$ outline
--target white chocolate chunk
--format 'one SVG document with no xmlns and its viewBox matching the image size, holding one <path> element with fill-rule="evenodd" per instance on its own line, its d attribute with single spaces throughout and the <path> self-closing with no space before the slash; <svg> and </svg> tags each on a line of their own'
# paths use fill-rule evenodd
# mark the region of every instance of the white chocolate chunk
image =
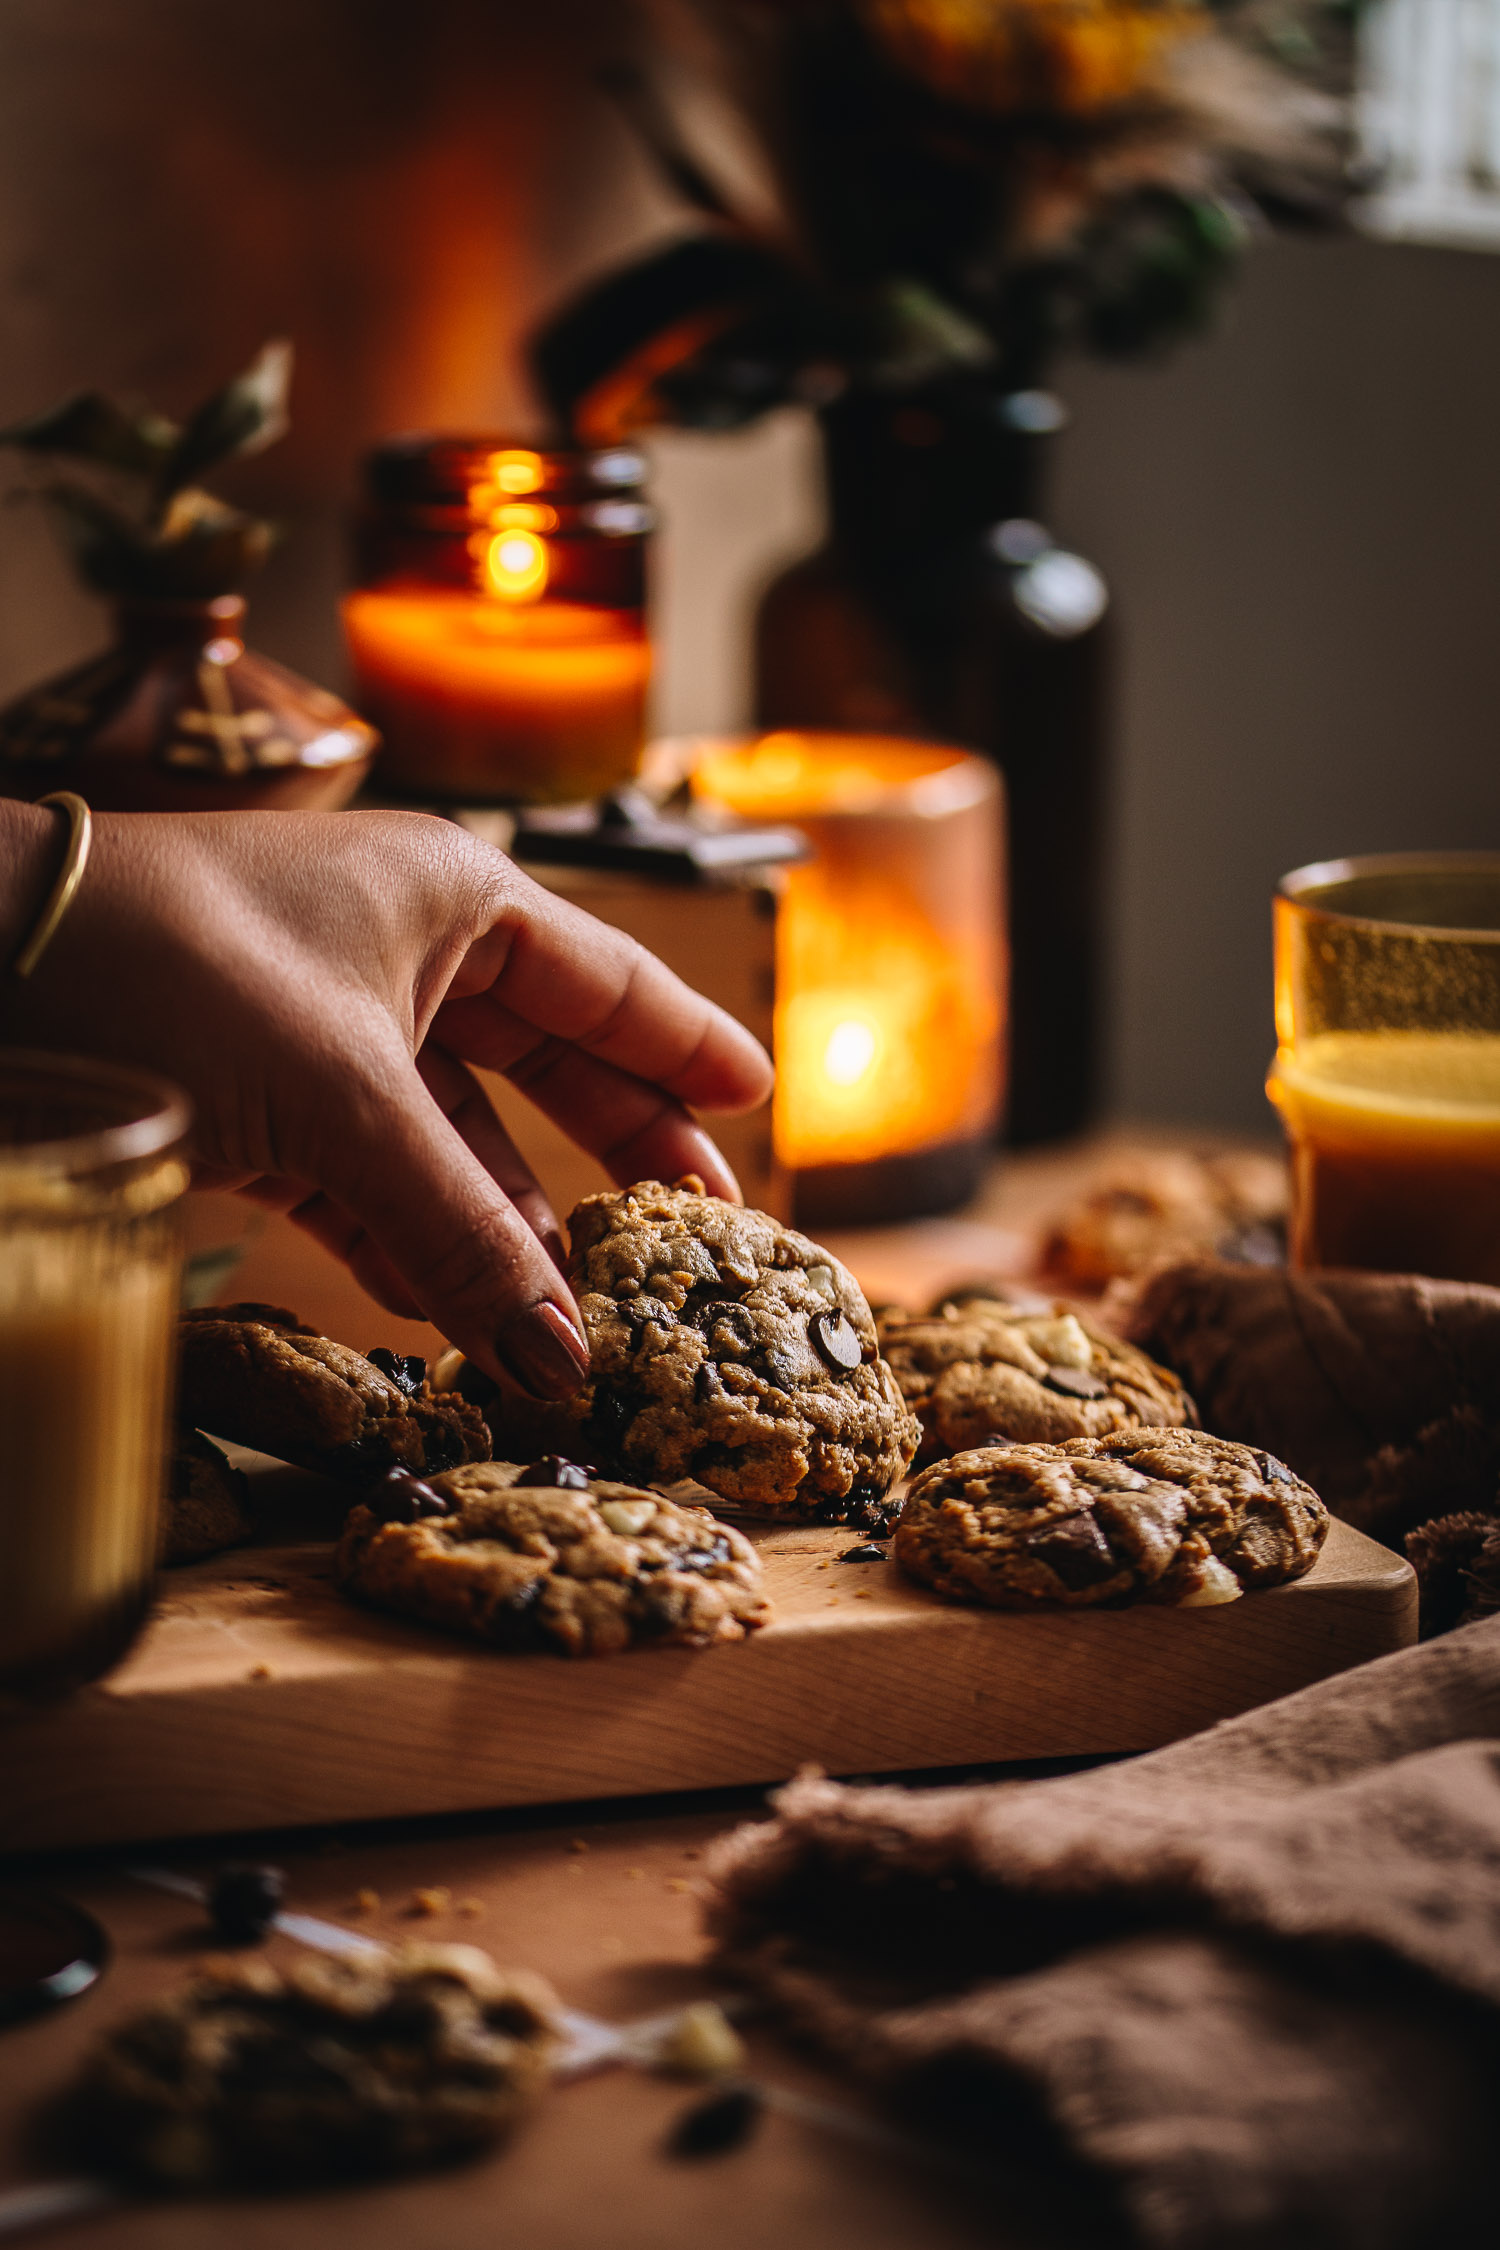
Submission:
<svg viewBox="0 0 1500 2250">
<path fill-rule="evenodd" d="M 656 1517 L 655 1502 L 646 1500 L 631 1502 L 608 1500 L 599 1503 L 599 1513 L 608 1528 L 620 1537 L 638 1537 Z"/>
<path fill-rule="evenodd" d="M 1091 1370 L 1094 1357 L 1093 1348 L 1077 1317 L 1070 1312 L 1044 1318 L 1031 1317 L 1017 1324 L 1028 1341 L 1047 1364 L 1085 1372 Z"/>
<path fill-rule="evenodd" d="M 1185 1608 L 1217 1606 L 1240 1598 L 1243 1589 L 1234 1574 L 1217 1558 L 1210 1556 L 1200 1565 L 1199 1584 L 1176 1605 Z"/>
</svg>

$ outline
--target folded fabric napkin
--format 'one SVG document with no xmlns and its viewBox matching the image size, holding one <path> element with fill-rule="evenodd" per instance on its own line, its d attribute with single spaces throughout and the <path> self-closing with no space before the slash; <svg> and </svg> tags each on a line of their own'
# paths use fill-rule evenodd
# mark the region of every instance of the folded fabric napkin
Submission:
<svg viewBox="0 0 1500 2250">
<path fill-rule="evenodd" d="M 918 1791 L 799 1778 L 776 1799 L 776 1820 L 728 1836 L 711 1859 L 709 1921 L 722 1961 L 764 1991 L 799 2029 L 903 2103 L 1000 2150 L 1046 2125 L 1071 2157 L 1109 2184 L 1143 2241 L 1177 2250 L 1397 2250 L 1472 2239 L 1494 2216 L 1495 2099 L 1500 2090 L 1500 1617 L 1347 1673 L 1142 1759 L 1048 1780 Z"/>
</svg>

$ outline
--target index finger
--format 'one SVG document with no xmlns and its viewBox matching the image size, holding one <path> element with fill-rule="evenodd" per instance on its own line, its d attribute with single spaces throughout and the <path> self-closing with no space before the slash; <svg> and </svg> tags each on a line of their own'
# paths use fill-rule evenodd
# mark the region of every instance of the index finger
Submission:
<svg viewBox="0 0 1500 2250">
<path fill-rule="evenodd" d="M 695 991 L 635 940 L 521 877 L 522 893 L 509 884 L 495 925 L 473 943 L 447 989 L 449 1003 L 491 997 L 504 1011 L 697 1107 L 732 1112 L 757 1107 L 771 1092 L 772 1064 L 758 1041 L 728 1013 Z"/>
</svg>

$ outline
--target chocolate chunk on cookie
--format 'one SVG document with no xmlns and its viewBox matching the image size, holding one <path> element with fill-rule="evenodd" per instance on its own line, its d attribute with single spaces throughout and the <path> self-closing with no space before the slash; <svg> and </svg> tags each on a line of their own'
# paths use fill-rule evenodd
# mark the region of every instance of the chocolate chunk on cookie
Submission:
<svg viewBox="0 0 1500 2250">
<path fill-rule="evenodd" d="M 556 1999 L 540 1977 L 504 1971 L 474 1946 L 415 1944 L 354 1957 L 301 1956 L 278 1969 L 262 1958 L 209 1964 L 182 1989 L 108 2032 L 67 2102 L 66 2125 L 80 2163 L 155 2189 L 280 2188 L 414 2170 L 478 2151 L 502 2137 L 544 2085 L 557 2032 Z"/>
<path fill-rule="evenodd" d="M 159 1561 L 166 1566 L 197 1560 L 248 1541 L 254 1532 L 247 1509 L 247 1480 L 220 1449 L 198 1431 L 189 1429 L 177 1432 L 168 1465 L 167 1488 L 160 1529 Z"/>
<path fill-rule="evenodd" d="M 610 1653 L 648 1642 L 702 1647 L 737 1639 L 770 1620 L 759 1557 L 746 1538 L 702 1509 L 685 1507 L 634 1486 L 610 1481 L 552 1459 L 531 1466 L 492 1462 L 457 1469 L 427 1481 L 392 1473 L 350 1514 L 335 1560 L 344 1591 L 371 1603 L 512 1651 L 548 1650 L 579 1656 Z"/>
<path fill-rule="evenodd" d="M 1116 1605 L 1137 1602 L 1195 1607 L 1233 1600 L 1243 1591 L 1296 1579 L 1312 1568 L 1330 1521 L 1319 1497 L 1271 1456 L 1194 1430 L 1139 1428 L 1063 1444 L 996 1444 L 961 1452 L 926 1469 L 911 1486 L 891 1550 L 902 1568 L 952 1600 L 1008 1609 Z"/>
<path fill-rule="evenodd" d="M 194 1425 L 277 1458 L 338 1478 L 363 1482 L 386 1466 L 426 1473 L 488 1458 L 492 1448 L 488 1427 L 478 1409 L 456 1392 L 439 1395 L 415 1372 L 418 1362 L 403 1359 L 392 1374 L 369 1357 L 319 1335 L 276 1307 L 248 1304 L 200 1309 L 183 1315 L 180 1326 L 179 1412 Z"/>
<path fill-rule="evenodd" d="M 508 1404 L 500 1442 L 511 1452 L 522 1428 L 537 1447 L 552 1443 L 643 1483 L 668 1485 L 690 1477 L 734 1506 L 754 1511 L 884 1530 L 893 1511 L 888 1497 L 913 1457 L 919 1433 L 880 1354 L 869 1306 L 853 1277 L 825 1249 L 765 1214 L 686 1190 L 645 1181 L 626 1191 L 589 1196 L 572 1212 L 569 1274 L 589 1338 L 592 1364 L 588 1386 L 568 1407 L 512 1421 Z"/>
<path fill-rule="evenodd" d="M 886 1311 L 878 1324 L 882 1349 L 924 1431 L 919 1459 L 925 1462 L 996 1439 L 1054 1445 L 1135 1425 L 1176 1426 L 1197 1424 L 1195 1405 L 1175 1375 L 1060 1302 L 1025 1310 L 1008 1301 L 965 1295 L 925 1317 Z"/>
</svg>

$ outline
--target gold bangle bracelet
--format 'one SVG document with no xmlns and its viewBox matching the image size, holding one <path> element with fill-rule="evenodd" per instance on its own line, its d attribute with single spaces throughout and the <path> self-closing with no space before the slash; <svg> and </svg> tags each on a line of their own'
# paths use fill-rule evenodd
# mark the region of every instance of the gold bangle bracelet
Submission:
<svg viewBox="0 0 1500 2250">
<path fill-rule="evenodd" d="M 70 791 L 59 791 L 36 800 L 39 805 L 57 807 L 67 815 L 70 830 L 62 867 L 33 927 L 13 963 L 14 973 L 21 978 L 28 978 L 36 968 L 73 902 L 87 865 L 92 845 L 92 814 L 84 798 Z"/>
</svg>

